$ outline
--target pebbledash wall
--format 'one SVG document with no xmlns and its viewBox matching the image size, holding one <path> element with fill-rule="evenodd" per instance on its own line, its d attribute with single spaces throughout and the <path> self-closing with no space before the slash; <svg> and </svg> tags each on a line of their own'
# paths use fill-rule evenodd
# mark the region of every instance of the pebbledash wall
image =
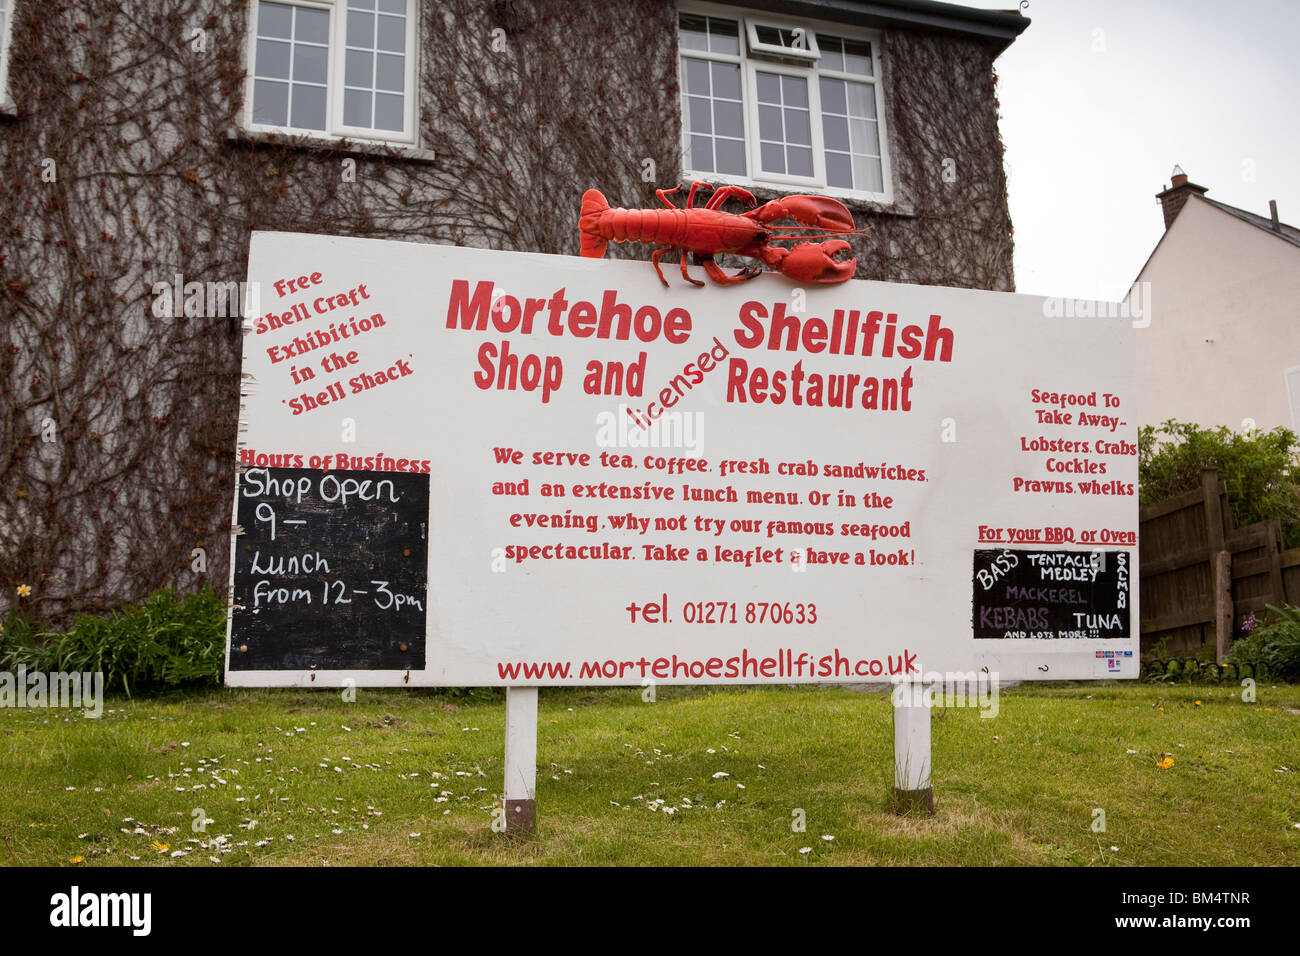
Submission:
<svg viewBox="0 0 1300 956">
<path fill-rule="evenodd" d="M 196 0 L 0 0 L 0 236 L 0 616 L 20 600 L 28 613 L 53 620 L 139 600 L 160 587 L 225 589 L 235 460 L 241 343 L 238 295 L 252 230 L 286 230 L 576 255 L 579 198 L 588 187 L 600 187 L 617 206 L 654 206 L 654 188 L 710 168 L 696 140 L 684 139 L 678 23 L 748 40 L 787 42 L 796 28 L 823 39 L 820 64 L 801 53 L 770 61 L 814 91 L 840 37 L 839 62 L 868 43 L 883 181 L 866 192 L 832 188 L 819 155 L 820 185 L 755 182 L 761 200 L 793 191 L 843 196 L 872 237 L 855 241 L 861 278 L 1013 291 L 1012 248 L 993 64 L 1029 22 L 1019 16 L 922 1 L 758 3 L 744 7 L 642 0 L 590 4 L 571 0 L 319 0 L 285 3 Z M 759 153 L 753 86 L 741 95 L 753 173 Z M 832 119 L 814 116 L 816 140 L 830 146 Z M 736 57 L 748 83 L 764 60 Z M 611 254 L 648 257 L 646 246 L 618 246 Z M 855 131 L 853 151 L 872 150 Z M 428 410 L 411 409 L 412 428 Z"/>
</svg>

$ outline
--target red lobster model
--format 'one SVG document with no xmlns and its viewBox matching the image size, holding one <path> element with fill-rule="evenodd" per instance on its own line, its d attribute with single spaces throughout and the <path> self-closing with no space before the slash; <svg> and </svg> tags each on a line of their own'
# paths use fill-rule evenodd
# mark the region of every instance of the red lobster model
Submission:
<svg viewBox="0 0 1300 956">
<path fill-rule="evenodd" d="M 716 283 L 729 284 L 754 278 L 764 270 L 756 264 L 728 277 L 713 259 L 716 254 L 728 253 L 755 258 L 796 282 L 829 284 L 846 281 L 856 273 L 856 259 L 834 258 L 852 250 L 848 242 L 838 238 L 819 242 L 805 241 L 833 234 L 867 235 L 857 230 L 848 207 L 834 199 L 800 194 L 773 200 L 742 214 L 723 213 L 718 207 L 732 196 L 752 206 L 757 202 L 751 192 L 735 186 L 718 187 L 704 208 L 694 208 L 695 193 L 700 187 L 715 189 L 709 182 L 693 182 L 684 208 L 675 207 L 668 197 L 683 187 L 655 191 L 667 209 L 612 209 L 600 191 L 591 188 L 583 195 L 580 218 L 581 254 L 585 257 L 603 257 L 608 242 L 638 241 L 662 246 L 652 254 L 652 262 L 662 283 L 668 286 L 658 260 L 669 251 L 680 248 L 682 278 L 700 287 L 706 283 L 691 278 L 687 271 L 687 253 L 692 253 Z M 777 220 L 789 217 L 805 225 L 770 225 Z M 792 249 L 778 243 L 798 242 Z"/>
</svg>

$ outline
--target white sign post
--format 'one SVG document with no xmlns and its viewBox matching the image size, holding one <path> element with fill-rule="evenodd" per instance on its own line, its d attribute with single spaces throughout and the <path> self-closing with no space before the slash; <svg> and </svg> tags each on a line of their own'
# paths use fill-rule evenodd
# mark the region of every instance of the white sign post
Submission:
<svg viewBox="0 0 1300 956">
<path fill-rule="evenodd" d="M 1000 680 L 1137 677 L 1138 607 L 1130 576 L 1137 554 L 1136 368 L 1129 320 L 1085 317 L 1032 296 L 861 281 L 804 289 L 772 274 L 735 286 L 662 286 L 648 264 L 297 234 L 255 233 L 249 267 L 265 312 L 247 324 L 227 684 L 246 686 L 506 686 L 509 714 L 535 713 L 537 686 L 925 682 L 981 673 Z M 519 740 L 509 748 L 506 804 L 535 800 L 531 751 Z M 909 754 L 924 737 L 909 708 L 897 718 Z M 899 778 L 902 790 L 926 789 L 928 759 Z"/>
<path fill-rule="evenodd" d="M 933 813 L 931 733 L 929 687 L 918 681 L 903 681 L 893 686 L 894 752 L 895 768 L 893 793 L 895 810 L 901 814 L 916 809 L 926 813 Z"/>
<path fill-rule="evenodd" d="M 536 818 L 536 776 L 538 687 L 512 687 L 506 688 L 506 723 L 504 756 L 505 774 L 502 807 L 506 832 L 526 833 L 534 831 Z"/>
</svg>

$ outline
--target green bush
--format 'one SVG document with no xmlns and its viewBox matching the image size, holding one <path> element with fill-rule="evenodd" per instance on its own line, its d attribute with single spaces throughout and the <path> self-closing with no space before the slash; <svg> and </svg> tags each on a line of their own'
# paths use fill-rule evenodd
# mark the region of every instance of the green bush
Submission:
<svg viewBox="0 0 1300 956">
<path fill-rule="evenodd" d="M 1234 523 L 1240 526 L 1275 517 L 1280 517 L 1285 548 L 1300 547 L 1300 469 L 1300 438 L 1291 430 L 1279 427 L 1267 432 L 1234 433 L 1226 427 L 1208 429 L 1170 419 L 1159 426 L 1145 426 L 1139 430 L 1139 504 L 1146 506 L 1201 487 L 1201 470 L 1214 467 L 1226 485 Z"/>
<path fill-rule="evenodd" d="M 1269 609 L 1277 614 L 1277 619 L 1269 623 L 1257 626 L 1245 637 L 1238 640 L 1233 644 L 1228 658 L 1230 662 L 1240 664 L 1246 663 L 1265 668 L 1271 677 L 1289 681 L 1300 680 L 1300 608 L 1287 606 L 1281 607 L 1269 605 Z"/>
<path fill-rule="evenodd" d="M 20 615 L 12 614 L 0 634 L 0 670 L 15 671 L 21 663 L 30 671 L 61 672 L 103 672 L 106 688 L 122 688 L 128 695 L 136 691 L 221 682 L 225 648 L 226 612 L 224 599 L 207 589 L 183 600 L 167 589 L 151 596 L 141 606 L 122 609 L 107 616 L 78 615 L 72 629 L 63 633 L 43 630 Z"/>
</svg>

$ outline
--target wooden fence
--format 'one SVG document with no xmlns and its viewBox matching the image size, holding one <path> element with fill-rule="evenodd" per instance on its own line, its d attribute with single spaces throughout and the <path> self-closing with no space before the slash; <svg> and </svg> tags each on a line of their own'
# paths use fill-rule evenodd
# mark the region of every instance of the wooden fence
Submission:
<svg viewBox="0 0 1300 956">
<path fill-rule="evenodd" d="M 1202 472 L 1202 488 L 1141 509 L 1139 540 L 1141 619 L 1141 642 L 1144 650 L 1166 637 L 1168 653 L 1188 656 L 1210 642 L 1216 649 L 1216 658 L 1222 662 L 1243 620 L 1255 611 L 1262 620 L 1266 604 L 1300 604 L 1300 548 L 1283 551 L 1280 521 L 1275 518 L 1238 528 L 1233 523 L 1225 486 L 1214 470 Z"/>
</svg>

